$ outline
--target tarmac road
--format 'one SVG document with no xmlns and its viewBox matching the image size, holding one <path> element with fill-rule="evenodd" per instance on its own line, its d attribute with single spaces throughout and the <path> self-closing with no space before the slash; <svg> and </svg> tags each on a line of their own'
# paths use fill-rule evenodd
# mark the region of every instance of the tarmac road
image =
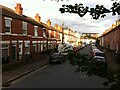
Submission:
<svg viewBox="0 0 120 90">
<path fill-rule="evenodd" d="M 76 72 L 75 73 L 76 67 L 77 66 L 73 66 L 69 64 L 69 61 L 66 61 L 61 64 L 50 64 L 43 68 L 31 74 L 26 77 L 25 77 L 17 82 L 16 82 L 12 85 L 9 87 L 7 88 L 104 88 L 103 84 L 102 84 L 105 80 L 101 78 L 100 78 L 97 76 L 93 76 L 89 77 L 84 74 L 86 73 Z M 88 45 L 87 48 L 90 48 Z M 87 52 L 86 49 L 85 51 Z"/>
</svg>

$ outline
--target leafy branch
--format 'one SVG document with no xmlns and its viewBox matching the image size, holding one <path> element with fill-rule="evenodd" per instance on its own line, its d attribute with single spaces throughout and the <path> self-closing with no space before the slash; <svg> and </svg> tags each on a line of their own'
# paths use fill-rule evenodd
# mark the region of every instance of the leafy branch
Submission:
<svg viewBox="0 0 120 90">
<path fill-rule="evenodd" d="M 86 73 L 86 75 L 90 77 L 90 76 L 95 75 L 101 77 L 99 78 L 103 78 L 107 80 L 104 82 L 103 83 L 104 86 L 109 88 L 110 86 L 110 90 L 119 90 L 120 86 L 120 70 L 118 71 L 113 71 L 108 68 L 106 63 L 100 62 L 97 61 L 85 54 L 81 54 L 78 52 L 73 52 L 75 51 L 71 52 L 68 54 L 68 59 L 70 62 L 70 64 L 75 66 L 76 64 L 78 67 L 77 69 L 76 67 L 76 72 L 82 72 Z"/>
</svg>

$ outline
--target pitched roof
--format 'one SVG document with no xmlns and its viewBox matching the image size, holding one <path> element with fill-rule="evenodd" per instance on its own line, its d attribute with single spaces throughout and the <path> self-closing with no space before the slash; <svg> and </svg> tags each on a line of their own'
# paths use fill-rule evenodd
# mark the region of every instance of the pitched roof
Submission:
<svg viewBox="0 0 120 90">
<path fill-rule="evenodd" d="M 120 26 L 119 24 L 118 26 L 117 26 L 114 28 L 105 33 L 103 33 L 100 37 L 100 38 L 114 31 L 119 30 Z"/>
<path fill-rule="evenodd" d="M 58 31 L 54 28 L 55 27 L 49 26 L 46 24 L 42 22 L 40 22 L 41 24 L 42 25 L 50 30 Z"/>
<path fill-rule="evenodd" d="M 42 27 L 45 27 L 40 23 L 38 22 L 34 19 L 30 17 L 24 15 L 20 15 L 16 13 L 15 12 L 15 11 L 10 8 L 6 7 L 2 5 L 0 5 L 0 9 L 2 9 L 2 12 L 0 14 L 3 14 L 1 15 L 13 18 L 18 19 L 29 22 L 33 24 L 38 25 Z"/>
<path fill-rule="evenodd" d="M 1 15 L 13 18 L 18 19 L 29 22 L 36 25 L 47 28 L 51 30 L 57 31 L 56 30 L 54 27 L 50 26 L 50 27 L 46 24 L 42 22 L 38 22 L 34 19 L 30 17 L 24 15 L 20 15 L 16 13 L 15 12 L 15 11 L 10 8 L 6 7 L 2 5 L 0 5 L 0 9 L 2 9 L 2 13 L 1 11 L 0 14 L 3 14 Z"/>
</svg>

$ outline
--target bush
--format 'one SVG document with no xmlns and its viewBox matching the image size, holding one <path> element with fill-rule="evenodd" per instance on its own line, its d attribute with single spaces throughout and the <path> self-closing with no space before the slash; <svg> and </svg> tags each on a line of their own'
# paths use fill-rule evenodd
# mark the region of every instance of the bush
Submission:
<svg viewBox="0 0 120 90">
<path fill-rule="evenodd" d="M 109 85 L 111 89 L 113 89 L 118 90 L 120 87 L 120 71 L 118 72 L 114 71 L 114 72 L 112 71 L 108 68 L 107 67 L 106 63 L 99 62 L 95 60 L 91 57 L 87 56 L 89 55 L 83 54 L 83 55 L 77 52 L 78 53 L 71 52 L 67 55 L 70 55 L 68 56 L 68 60 L 69 60 L 71 65 L 76 65 L 78 66 L 75 71 L 78 72 L 85 72 L 87 76 L 95 75 L 99 76 L 101 78 L 105 78 L 106 80 L 107 81 L 103 82 L 103 84 L 105 87 L 109 87 Z"/>
</svg>

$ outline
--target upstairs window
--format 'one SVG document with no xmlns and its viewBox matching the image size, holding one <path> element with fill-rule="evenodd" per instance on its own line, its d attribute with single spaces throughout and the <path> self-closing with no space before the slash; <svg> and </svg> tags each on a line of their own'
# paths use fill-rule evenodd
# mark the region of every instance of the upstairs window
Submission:
<svg viewBox="0 0 120 90">
<path fill-rule="evenodd" d="M 23 21 L 22 25 L 23 35 L 27 35 L 27 22 Z"/>
<path fill-rule="evenodd" d="M 46 38 L 47 38 L 46 34 L 46 30 L 47 29 L 43 28 L 43 37 Z"/>
<path fill-rule="evenodd" d="M 34 26 L 34 36 L 37 37 L 38 35 L 38 26 Z"/>
<path fill-rule="evenodd" d="M 11 25 L 12 19 L 7 17 L 5 17 L 5 32 L 7 33 L 11 33 Z"/>
</svg>

